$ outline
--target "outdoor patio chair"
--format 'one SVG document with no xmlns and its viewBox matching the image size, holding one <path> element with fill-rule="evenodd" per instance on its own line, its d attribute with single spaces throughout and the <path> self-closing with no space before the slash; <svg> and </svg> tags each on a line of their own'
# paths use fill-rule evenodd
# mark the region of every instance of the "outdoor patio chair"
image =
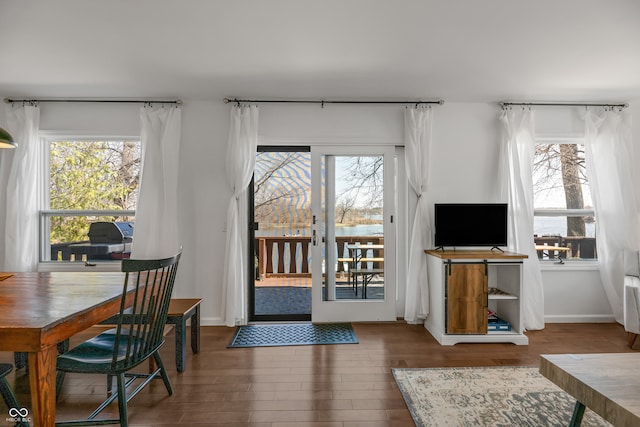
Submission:
<svg viewBox="0 0 640 427">
<path fill-rule="evenodd" d="M 21 420 L 28 415 L 28 412 L 23 412 L 24 410 L 19 404 L 15 395 L 5 377 L 13 370 L 13 366 L 10 364 L 4 364 L 0 364 L 0 393 L 9 411 L 8 414 L 11 418 Z M 22 427 L 27 427 L 29 426 L 28 422 L 19 421 L 15 423 L 15 426 Z"/>
<path fill-rule="evenodd" d="M 164 342 L 164 330 L 168 314 L 168 309 L 180 257 L 179 253 L 169 258 L 156 260 L 142 260 L 126 259 L 122 261 L 122 271 L 126 273 L 120 307 L 120 314 L 115 327 L 94 337 L 75 347 L 57 358 L 57 390 L 59 394 L 63 384 L 65 373 L 103 374 L 117 379 L 117 391 L 111 395 L 85 420 L 56 422 L 57 426 L 119 424 L 123 427 L 128 426 L 127 403 L 153 379 L 162 379 L 169 395 L 172 395 L 172 388 L 158 350 Z M 119 419 L 96 419 L 97 415 L 116 399 L 118 400 Z M 152 372 L 138 373 L 130 371 L 150 358 L 156 363 Z M 127 391 L 137 380 L 142 380 L 131 392 Z"/>
<path fill-rule="evenodd" d="M 579 246 L 580 254 L 580 258 L 585 259 L 591 259 L 596 258 L 596 238 L 584 238 L 580 243 L 580 248 Z"/>
</svg>

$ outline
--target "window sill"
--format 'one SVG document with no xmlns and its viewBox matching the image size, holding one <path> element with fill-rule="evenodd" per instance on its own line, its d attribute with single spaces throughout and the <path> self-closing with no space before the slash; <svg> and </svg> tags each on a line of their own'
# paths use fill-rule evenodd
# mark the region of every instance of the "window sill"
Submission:
<svg viewBox="0 0 640 427">
<path fill-rule="evenodd" d="M 87 266 L 81 262 L 40 262 L 38 265 L 38 272 L 108 272 L 112 271 L 117 272 L 121 272 L 121 262 L 117 261 L 112 261 L 108 262 L 94 262 L 95 266 Z"/>
<path fill-rule="evenodd" d="M 599 271 L 599 265 L 598 261 L 565 261 L 564 264 L 558 264 L 557 261 L 540 261 L 540 270 L 543 271 Z"/>
</svg>

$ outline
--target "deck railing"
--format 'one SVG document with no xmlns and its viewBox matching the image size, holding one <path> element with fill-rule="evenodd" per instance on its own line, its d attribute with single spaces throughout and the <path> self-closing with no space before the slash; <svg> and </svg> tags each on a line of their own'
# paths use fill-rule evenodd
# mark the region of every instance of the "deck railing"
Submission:
<svg viewBox="0 0 640 427">
<path fill-rule="evenodd" d="M 270 237 L 255 237 L 256 257 L 256 277 L 263 278 L 285 276 L 289 277 L 293 276 L 310 277 L 311 254 L 309 248 L 311 241 L 310 236 L 270 236 Z M 575 237 L 541 237 L 535 236 L 535 244 L 546 244 L 550 246 L 568 246 L 570 250 L 553 254 L 557 257 L 573 257 L 585 259 L 591 259 L 596 258 L 595 249 L 595 238 Z M 359 244 L 363 246 L 369 244 L 382 245 L 385 239 L 381 236 L 336 236 L 337 258 L 347 259 L 350 255 L 346 248 L 347 244 Z M 336 273 L 348 270 L 348 262 L 339 261 L 336 267 Z M 383 257 L 383 250 L 377 250 L 376 257 Z M 543 257 L 543 251 L 538 251 L 539 257 Z M 373 268 L 380 268 L 375 264 Z"/>
<path fill-rule="evenodd" d="M 307 236 L 274 236 L 272 237 L 256 237 L 255 241 L 257 256 L 256 262 L 257 274 L 259 278 L 283 276 L 294 276 L 311 277 L 310 270 L 311 255 L 309 249 L 311 238 Z M 346 245 L 358 243 L 363 246 L 370 244 L 383 244 L 385 239 L 381 236 L 336 236 L 337 258 L 345 258 L 349 256 Z M 337 272 L 346 271 L 346 262 L 337 262 Z"/>
<path fill-rule="evenodd" d="M 536 245 L 542 245 L 549 246 L 549 249 L 537 251 L 539 259 L 547 259 L 568 258 L 592 260 L 597 258 L 596 241 L 596 237 L 572 236 L 534 236 L 534 241 Z M 553 246 L 563 248 L 565 250 L 553 250 Z"/>
</svg>

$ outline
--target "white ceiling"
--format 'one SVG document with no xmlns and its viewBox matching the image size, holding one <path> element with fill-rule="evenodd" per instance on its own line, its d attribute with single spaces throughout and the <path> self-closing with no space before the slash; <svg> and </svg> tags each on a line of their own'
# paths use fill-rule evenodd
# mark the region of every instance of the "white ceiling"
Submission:
<svg viewBox="0 0 640 427">
<path fill-rule="evenodd" d="M 608 102 L 640 99 L 640 0 L 192 0 L 0 0 L 0 97 L 125 98 L 140 97 L 218 100 L 228 95 L 247 98 L 434 99 L 464 102 L 493 102 L 503 100 Z"/>
</svg>

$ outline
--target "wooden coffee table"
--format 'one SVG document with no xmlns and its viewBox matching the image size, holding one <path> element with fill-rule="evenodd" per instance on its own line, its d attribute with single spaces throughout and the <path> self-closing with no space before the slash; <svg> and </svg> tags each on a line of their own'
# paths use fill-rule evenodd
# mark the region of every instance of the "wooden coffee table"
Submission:
<svg viewBox="0 0 640 427">
<path fill-rule="evenodd" d="M 579 426 L 586 406 L 606 420 L 617 426 L 640 426 L 640 353 L 612 353 L 610 354 L 575 354 L 541 355 L 540 373 L 571 395 L 576 398 L 577 402 L 570 426 Z"/>
</svg>

